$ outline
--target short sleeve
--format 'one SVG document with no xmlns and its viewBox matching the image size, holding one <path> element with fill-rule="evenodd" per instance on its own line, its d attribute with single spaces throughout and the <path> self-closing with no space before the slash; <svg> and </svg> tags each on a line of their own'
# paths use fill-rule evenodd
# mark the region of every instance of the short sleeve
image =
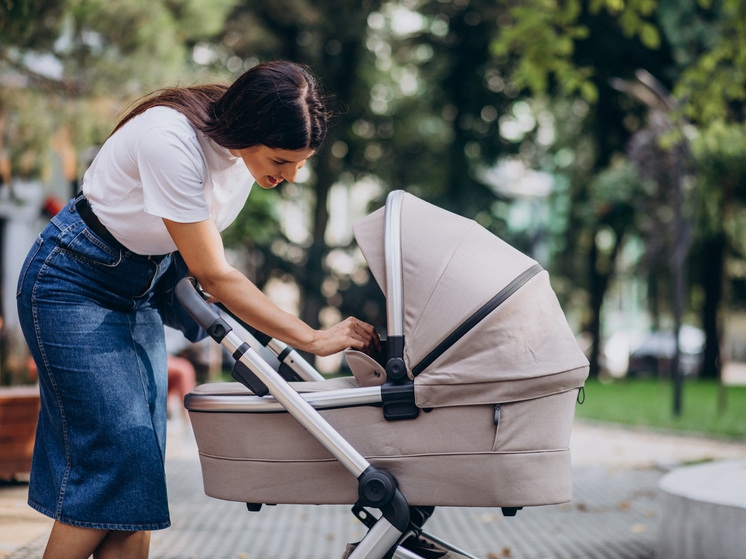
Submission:
<svg viewBox="0 0 746 559">
<path fill-rule="evenodd" d="M 206 220 L 211 216 L 204 192 L 205 173 L 205 162 L 200 146 L 193 133 L 163 126 L 156 126 L 146 130 L 137 141 L 135 155 L 142 185 L 145 213 L 183 223 L 191 223 Z"/>
</svg>

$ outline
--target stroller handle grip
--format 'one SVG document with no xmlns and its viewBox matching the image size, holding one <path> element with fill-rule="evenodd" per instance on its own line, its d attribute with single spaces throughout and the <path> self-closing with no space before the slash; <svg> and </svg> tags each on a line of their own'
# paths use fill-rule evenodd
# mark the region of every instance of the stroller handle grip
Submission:
<svg viewBox="0 0 746 559">
<path fill-rule="evenodd" d="M 190 277 L 184 277 L 177 284 L 175 288 L 175 293 L 178 300 L 184 308 L 194 319 L 213 339 L 219 343 L 232 329 L 228 323 L 219 316 L 204 300 L 197 292 L 194 279 Z"/>
</svg>

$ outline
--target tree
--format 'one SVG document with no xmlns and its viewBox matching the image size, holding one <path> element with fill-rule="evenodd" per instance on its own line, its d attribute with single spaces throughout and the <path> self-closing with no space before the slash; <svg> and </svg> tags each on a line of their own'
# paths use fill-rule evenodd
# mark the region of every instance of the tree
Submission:
<svg viewBox="0 0 746 559">
<path fill-rule="evenodd" d="M 699 281 L 703 288 L 702 322 L 706 337 L 702 376 L 706 378 L 718 378 L 721 367 L 721 342 L 723 330 L 722 307 L 724 301 L 728 301 L 731 307 L 737 306 L 742 299 L 734 289 L 727 289 L 728 282 L 737 285 L 743 281 L 740 274 L 734 274 L 746 254 L 743 238 L 744 203 L 746 198 L 746 129 L 743 123 L 727 124 L 721 121 L 716 121 L 701 132 L 693 141 L 693 151 L 696 158 L 698 174 L 699 210 L 697 217 L 698 238 L 695 247 L 700 262 Z M 742 360 L 744 355 L 735 355 Z"/>
<path fill-rule="evenodd" d="M 87 155 L 108 137 L 123 106 L 148 91 L 177 83 L 189 74 L 192 80 L 219 79 L 198 68 L 191 59 L 197 42 L 217 32 L 234 0 L 220 0 L 208 3 L 191 0 L 157 0 L 145 3 L 134 0 L 121 0 L 116 3 L 98 0 L 2 0 L 0 4 L 0 183 L 16 205 L 28 204 L 15 190 L 19 179 L 38 181 L 51 178 L 53 149 L 60 153 L 66 179 L 76 187 L 77 180 L 88 161 Z M 0 357 L 18 369 L 25 363 L 25 350 L 20 331 L 10 331 L 7 320 L 0 339 Z M 22 373 L 3 366 L 4 381 L 22 378 Z M 12 309 L 0 309 L 0 314 L 8 316 Z M 58 197 L 69 193 L 56 192 Z"/>
<path fill-rule="evenodd" d="M 630 197 L 640 193 L 633 188 L 607 189 L 599 187 L 620 174 L 611 163 L 625 152 L 627 144 L 643 118 L 643 111 L 621 96 L 609 83 L 612 77 L 630 77 L 642 66 L 662 77 L 673 63 L 667 43 L 652 19 L 657 3 L 645 0 L 626 2 L 606 1 L 553 3 L 536 0 L 513 5 L 507 13 L 504 28 L 495 39 L 492 52 L 499 57 L 512 57 L 514 63 L 507 79 L 534 95 L 548 94 L 556 98 L 583 99 L 588 105 L 588 115 L 576 131 L 575 140 L 585 139 L 585 156 L 564 169 L 556 168 L 555 173 L 566 177 L 571 184 L 567 235 L 569 239 L 557 260 L 555 270 L 569 279 L 572 284 L 583 286 L 589 295 L 589 315 L 584 325 L 591 337 L 590 361 L 592 375 L 599 371 L 602 303 L 613 275 L 615 257 L 628 230 L 635 227 L 636 202 Z M 570 138 L 565 137 L 553 149 L 554 153 L 580 154 Z M 611 244 L 600 242 L 607 237 L 615 239 Z M 586 262 L 577 267 L 579 256 Z"/>
<path fill-rule="evenodd" d="M 653 75 L 681 101 L 670 117 L 674 122 L 685 115 L 693 125 L 706 126 L 718 121 L 743 121 L 746 74 L 746 58 L 744 54 L 746 7 L 736 0 L 637 0 L 622 2 L 615 0 L 573 1 L 560 4 L 536 0 L 514 4 L 509 13 L 512 25 L 496 38 L 493 51 L 499 56 L 512 56 L 516 61 L 511 80 L 535 93 L 550 92 L 554 95 L 579 95 L 592 104 L 596 130 L 592 132 L 597 149 L 596 169 L 603 169 L 615 154 L 624 151 L 624 146 L 639 126 L 643 115 L 609 88 L 609 77 L 631 79 L 635 70 L 644 69 Z M 708 332 L 708 348 L 706 363 L 711 363 L 719 340 L 714 335 L 710 310 L 719 298 L 716 286 L 722 283 L 712 273 L 724 267 L 702 260 L 709 273 L 702 276 L 707 303 L 703 322 Z M 675 128 L 657 139 L 664 152 L 682 144 L 684 128 Z M 704 258 L 715 258 L 719 251 L 708 251 Z M 710 191 L 709 198 L 720 199 L 718 194 Z M 575 200 L 582 204 L 587 197 L 580 196 Z"/>
<path fill-rule="evenodd" d="M 58 0 L 47 2 L 26 1 L 2 2 L 3 17 L 0 22 L 0 147 L 4 147 L 6 160 L 3 178 L 8 183 L 11 176 L 39 176 L 49 172 L 50 140 L 61 132 L 77 152 L 102 142 L 111 131 L 117 114 L 124 104 L 153 89 L 176 84 L 190 73 L 197 80 L 216 77 L 202 72 L 190 61 L 190 54 L 197 41 L 216 33 L 235 0 L 220 0 L 209 5 L 191 0 L 142 2 L 127 0 L 114 3 L 97 0 Z"/>
</svg>

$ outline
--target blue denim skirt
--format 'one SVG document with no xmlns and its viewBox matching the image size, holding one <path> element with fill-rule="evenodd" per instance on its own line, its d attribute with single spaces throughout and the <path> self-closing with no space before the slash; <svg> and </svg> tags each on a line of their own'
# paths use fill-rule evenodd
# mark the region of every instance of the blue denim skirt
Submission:
<svg viewBox="0 0 746 559">
<path fill-rule="evenodd" d="M 38 511 L 61 522 L 80 527 L 117 530 L 156 530 L 170 526 L 164 468 L 166 429 L 167 371 L 163 323 L 153 292 L 158 281 L 170 263 L 171 255 L 148 257 L 111 247 L 88 228 L 70 203 L 54 217 L 35 242 L 24 263 L 17 287 L 17 302 L 22 329 L 38 369 L 41 403 L 29 488 L 29 504 Z"/>
</svg>

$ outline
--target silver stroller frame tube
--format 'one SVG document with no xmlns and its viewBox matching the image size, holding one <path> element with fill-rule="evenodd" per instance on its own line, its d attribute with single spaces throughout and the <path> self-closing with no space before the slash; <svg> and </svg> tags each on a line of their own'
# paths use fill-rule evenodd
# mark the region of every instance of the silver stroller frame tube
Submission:
<svg viewBox="0 0 746 559">
<path fill-rule="evenodd" d="M 403 300 L 403 283 L 401 237 L 401 215 L 404 196 L 404 191 L 398 190 L 390 193 L 387 198 L 385 210 L 384 239 L 386 273 L 387 337 L 387 357 L 386 368 L 387 378 L 395 383 L 399 384 L 406 381 L 407 373 L 404 357 Z"/>
<path fill-rule="evenodd" d="M 394 421 L 415 419 L 419 414 L 419 409 L 416 405 L 412 373 L 408 371 L 404 357 L 405 347 L 403 300 L 402 231 L 402 214 L 405 195 L 404 191 L 398 190 L 390 193 L 386 201 L 384 223 L 384 254 L 385 258 L 387 321 L 388 329 L 386 343 L 386 368 L 387 382 L 382 386 L 383 414 L 386 421 Z"/>
<path fill-rule="evenodd" d="M 244 328 L 252 341 L 263 346 L 268 348 L 278 359 L 282 366 L 288 367 L 301 379 L 308 382 L 321 381 L 325 380 L 296 350 L 283 342 L 268 336 L 244 322 L 222 304 L 218 303 L 218 307 L 232 317 L 238 324 Z M 195 287 L 205 301 L 211 297 L 196 286 Z"/>
<path fill-rule="evenodd" d="M 375 468 L 343 437 L 276 371 L 270 366 L 246 343 L 233 333 L 229 324 L 216 313 L 199 295 L 191 278 L 183 278 L 177 285 L 175 291 L 179 302 L 211 337 L 231 352 L 234 357 L 246 370 L 237 369 L 241 382 L 256 392 L 255 386 L 261 386 L 264 394 L 268 392 L 358 480 L 359 503 L 363 506 L 380 508 L 382 515 L 353 552 L 350 559 L 382 559 L 399 540 L 406 531 L 409 523 L 409 508 L 405 498 L 397 488 L 395 479 L 387 472 Z"/>
<path fill-rule="evenodd" d="M 323 376 L 302 357 L 295 349 L 280 341 L 273 338 L 266 346 L 278 357 L 281 362 L 286 364 L 304 380 L 312 382 L 325 380 Z"/>
<path fill-rule="evenodd" d="M 267 387 L 274 398 L 299 422 L 356 477 L 360 476 L 371 464 L 360 454 L 304 399 L 271 367 L 249 347 L 243 354 L 240 359 Z M 244 343 L 234 332 L 228 332 L 220 343 L 234 354 Z"/>
<path fill-rule="evenodd" d="M 401 237 L 401 214 L 405 191 L 398 190 L 390 193 L 387 198 L 385 212 L 385 256 L 387 291 L 386 296 L 388 337 L 403 336 L 403 283 Z"/>
</svg>

